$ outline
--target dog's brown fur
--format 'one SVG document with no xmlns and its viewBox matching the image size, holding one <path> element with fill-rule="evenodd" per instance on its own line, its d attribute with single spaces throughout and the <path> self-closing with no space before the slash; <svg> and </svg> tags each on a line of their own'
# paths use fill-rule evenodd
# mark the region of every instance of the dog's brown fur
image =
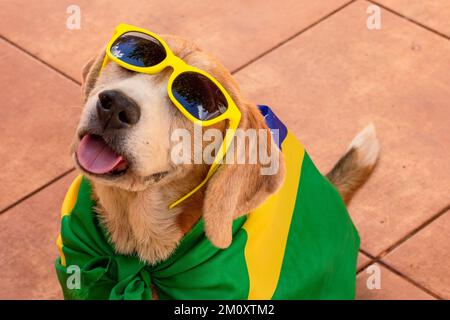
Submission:
<svg viewBox="0 0 450 320">
<path fill-rule="evenodd" d="M 345 203 L 348 204 L 355 193 L 367 180 L 373 171 L 378 159 L 379 151 L 379 145 L 375 135 L 375 130 L 372 124 L 370 125 L 357 135 L 350 145 L 349 149 L 345 155 L 340 159 L 326 176 L 334 185 L 340 193 Z"/>
<path fill-rule="evenodd" d="M 149 181 L 135 172 L 116 183 L 91 175 L 79 168 L 91 179 L 97 205 L 97 212 L 109 235 L 117 251 L 122 254 L 136 253 L 143 261 L 152 264 L 168 258 L 175 249 L 183 236 L 196 222 L 200 217 L 204 218 L 206 235 L 215 246 L 226 249 L 231 243 L 231 226 L 233 219 L 248 212 L 257 207 L 281 186 L 284 179 L 284 159 L 278 149 L 271 141 L 268 145 L 270 152 L 280 153 L 280 168 L 276 175 L 260 175 L 261 164 L 223 164 L 203 188 L 176 208 L 169 210 L 169 205 L 200 183 L 208 171 L 208 165 L 179 165 L 167 164 L 171 169 L 170 174 L 160 180 Z M 264 120 L 256 106 L 243 98 L 236 83 L 226 68 L 192 43 L 178 37 L 163 36 L 175 54 L 183 59 L 189 64 L 212 74 L 227 90 L 242 113 L 241 129 L 267 129 Z M 344 199 L 349 200 L 354 191 L 364 182 L 375 163 L 362 167 L 356 156 L 360 149 L 356 148 L 341 159 L 329 175 L 330 180 L 337 186 Z M 110 63 L 100 76 L 100 69 L 104 54 L 104 50 L 99 55 L 88 62 L 83 70 L 83 91 L 86 101 L 86 108 L 90 108 L 98 93 L 111 82 L 129 78 L 128 72 Z M 158 86 L 157 100 L 168 105 L 164 117 L 170 118 L 170 127 L 161 129 L 162 133 L 177 128 L 186 128 L 192 131 L 192 124 L 168 101 L 165 89 L 170 70 L 165 70 L 161 74 L 153 76 L 142 75 L 142 81 L 152 81 L 152 86 Z M 79 142 L 79 134 L 75 137 L 72 151 L 74 155 Z M 214 126 L 224 132 L 226 128 L 226 122 Z M 133 144 L 133 148 L 142 148 L 142 145 Z M 85 126 L 81 120 L 79 130 Z"/>
<path fill-rule="evenodd" d="M 348 204 L 355 193 L 359 188 L 368 178 L 372 172 L 374 165 L 363 167 L 358 166 L 358 158 L 356 149 L 351 149 L 339 160 L 330 172 L 325 176 L 333 183 L 340 193 L 345 203 Z"/>
</svg>

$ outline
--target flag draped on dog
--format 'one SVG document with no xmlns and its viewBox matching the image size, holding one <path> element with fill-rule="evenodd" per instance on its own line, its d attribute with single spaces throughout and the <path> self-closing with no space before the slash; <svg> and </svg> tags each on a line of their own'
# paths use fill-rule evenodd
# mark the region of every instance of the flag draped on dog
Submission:
<svg viewBox="0 0 450 320">
<path fill-rule="evenodd" d="M 89 180 L 82 176 L 77 177 L 67 193 L 62 209 L 61 232 L 57 242 L 61 254 L 55 265 L 65 299 L 152 299 L 152 285 L 161 299 L 353 299 L 355 294 L 356 262 L 360 242 L 358 234 L 338 193 L 328 180 L 318 171 L 300 143 L 287 129 L 267 106 L 259 106 L 270 130 L 278 130 L 280 147 L 286 162 L 286 179 L 281 189 L 248 215 L 237 219 L 233 224 L 233 242 L 227 249 L 219 249 L 213 246 L 205 236 L 203 219 L 199 221 L 184 237 L 173 255 L 168 259 L 153 266 L 147 265 L 134 256 L 117 255 L 103 227 L 99 222 L 95 213 Z M 68 285 L 74 271 L 79 273 L 79 286 Z"/>
</svg>

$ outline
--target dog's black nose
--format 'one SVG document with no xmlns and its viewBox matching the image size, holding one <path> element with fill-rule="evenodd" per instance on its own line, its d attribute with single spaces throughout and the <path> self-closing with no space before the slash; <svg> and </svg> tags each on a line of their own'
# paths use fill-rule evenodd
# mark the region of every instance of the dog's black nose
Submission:
<svg viewBox="0 0 450 320">
<path fill-rule="evenodd" d="M 140 117 L 140 108 L 135 101 L 121 92 L 116 90 L 108 90 L 98 93 L 97 111 L 100 123 L 101 123 L 104 129 L 118 129 L 130 127 L 138 122 Z"/>
</svg>

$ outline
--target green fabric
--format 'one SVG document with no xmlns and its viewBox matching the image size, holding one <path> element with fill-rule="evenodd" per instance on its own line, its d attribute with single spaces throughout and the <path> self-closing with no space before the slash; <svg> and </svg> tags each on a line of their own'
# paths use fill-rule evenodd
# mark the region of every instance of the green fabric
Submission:
<svg viewBox="0 0 450 320">
<path fill-rule="evenodd" d="M 327 179 L 321 175 L 314 165 L 307 153 L 305 153 L 295 209 L 288 238 L 282 269 L 276 290 L 273 299 L 354 299 L 355 291 L 356 260 L 360 242 L 358 234 L 348 214 L 344 204 L 339 194 Z"/>
<path fill-rule="evenodd" d="M 71 275 L 58 257 L 55 266 L 65 299 L 152 299 L 151 284 L 155 286 L 159 299 L 247 299 L 249 291 L 249 280 L 244 252 L 248 234 L 242 227 L 246 220 L 245 216 L 238 219 L 233 224 L 233 241 L 231 246 L 224 250 L 217 249 L 205 237 L 202 219 L 184 238 L 176 251 L 169 259 L 154 266 L 145 265 L 134 256 L 124 256 L 116 254 L 94 212 L 90 183 L 83 177 L 76 204 L 70 215 L 63 216 L 61 230 L 66 266 L 77 265 L 81 270 L 81 289 L 68 289 L 67 282 Z M 297 191 L 297 198 L 286 247 L 280 277 L 272 299 L 353 299 L 355 294 L 356 260 L 359 244 L 359 237 L 349 217 L 342 200 L 336 190 L 317 170 L 305 152 L 302 168 L 300 184 Z"/>
</svg>

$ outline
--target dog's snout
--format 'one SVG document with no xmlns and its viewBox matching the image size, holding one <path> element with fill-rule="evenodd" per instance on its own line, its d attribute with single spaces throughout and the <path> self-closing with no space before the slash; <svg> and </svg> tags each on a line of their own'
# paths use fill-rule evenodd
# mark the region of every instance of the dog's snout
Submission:
<svg viewBox="0 0 450 320">
<path fill-rule="evenodd" d="M 100 122 L 105 129 L 118 129 L 130 127 L 138 122 L 140 117 L 140 107 L 135 101 L 121 92 L 116 90 L 107 90 L 101 92 L 98 94 L 97 111 Z"/>
</svg>

